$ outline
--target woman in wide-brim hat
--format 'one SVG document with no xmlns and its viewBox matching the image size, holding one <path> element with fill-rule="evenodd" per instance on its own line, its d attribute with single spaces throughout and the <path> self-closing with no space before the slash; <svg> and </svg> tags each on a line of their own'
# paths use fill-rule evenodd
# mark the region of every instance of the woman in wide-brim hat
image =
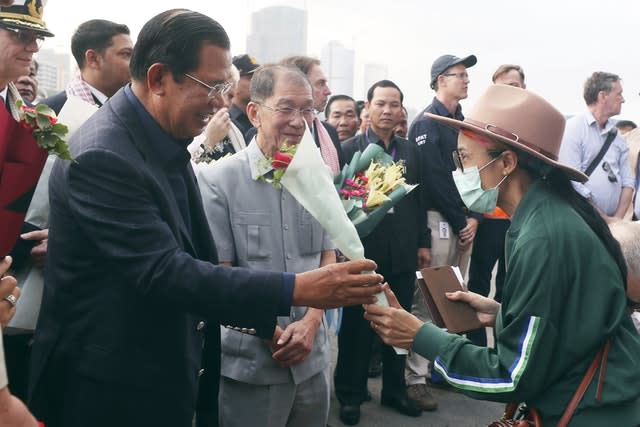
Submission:
<svg viewBox="0 0 640 427">
<path fill-rule="evenodd" d="M 368 306 L 365 316 L 387 344 L 411 349 L 434 362 L 434 368 L 452 385 L 475 398 L 505 402 L 525 402 L 539 412 L 545 426 L 557 425 L 597 354 L 604 354 L 604 362 L 597 364 L 596 374 L 573 413 L 570 426 L 640 426 L 640 338 L 630 318 L 625 285 L 626 269 L 620 248 L 611 235 L 606 224 L 591 204 L 574 190 L 570 180 L 586 182 L 586 175 L 556 161 L 566 120 L 553 106 L 532 92 L 508 86 L 493 85 L 479 100 L 469 118 L 462 121 L 431 115 L 433 119 L 459 129 L 458 148 L 452 155 L 455 166 L 454 180 L 464 202 L 472 211 L 489 212 L 498 205 L 510 215 L 512 223 L 506 237 L 506 275 L 501 305 L 471 292 L 458 292 L 448 295 L 451 299 L 464 301 L 472 306 L 485 326 L 495 326 L 495 348 L 477 347 L 462 336 L 447 333 L 430 323 L 425 324 L 396 305 L 390 289 L 386 291 L 393 307 Z"/>
</svg>

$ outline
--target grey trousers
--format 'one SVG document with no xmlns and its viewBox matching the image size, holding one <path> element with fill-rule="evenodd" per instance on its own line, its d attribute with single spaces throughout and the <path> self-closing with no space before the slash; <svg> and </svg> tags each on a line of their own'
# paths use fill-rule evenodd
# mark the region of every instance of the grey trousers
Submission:
<svg viewBox="0 0 640 427">
<path fill-rule="evenodd" d="M 220 377 L 219 410 L 221 427 L 325 427 L 328 422 L 330 394 L 329 366 L 326 369 L 300 384 L 289 383 L 269 385 L 262 385 L 250 384 L 233 380 L 225 377 Z"/>
<path fill-rule="evenodd" d="M 464 252 L 461 251 L 457 243 L 457 237 L 447 223 L 446 227 L 448 232 L 448 238 L 441 237 L 441 224 L 444 220 L 440 213 L 436 211 L 428 211 L 428 225 L 432 232 L 432 246 L 431 250 L 432 258 L 432 266 L 441 266 L 445 265 L 458 266 L 465 281 L 468 272 L 471 249 Z M 406 359 L 405 372 L 406 385 L 421 384 L 425 384 L 428 377 L 430 377 L 430 361 L 419 355 L 410 351 Z M 416 287 L 411 311 L 415 316 L 424 321 L 430 321 L 431 318 L 423 296 L 420 290 Z"/>
</svg>

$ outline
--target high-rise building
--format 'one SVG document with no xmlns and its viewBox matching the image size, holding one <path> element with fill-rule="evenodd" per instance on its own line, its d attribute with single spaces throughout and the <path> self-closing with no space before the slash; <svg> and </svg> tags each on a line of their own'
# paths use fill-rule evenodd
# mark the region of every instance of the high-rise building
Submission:
<svg viewBox="0 0 640 427">
<path fill-rule="evenodd" d="M 259 63 L 271 63 L 278 62 L 283 58 L 290 55 L 306 55 L 307 49 L 307 14 L 305 10 L 284 6 L 275 6 L 262 9 L 252 14 L 250 33 L 247 38 L 247 53 L 255 57 Z"/>
<path fill-rule="evenodd" d="M 331 41 L 322 49 L 321 60 L 323 69 L 326 74 L 333 94 L 341 94 L 353 96 L 354 92 L 353 88 L 354 76 L 354 50 L 345 48 L 339 41 Z"/>
<path fill-rule="evenodd" d="M 374 63 L 366 63 L 364 66 L 364 89 L 365 93 L 373 84 L 381 80 L 388 79 L 388 66 L 384 64 Z"/>
<path fill-rule="evenodd" d="M 39 87 L 39 91 L 43 92 L 46 96 L 50 96 L 64 89 L 72 77 L 71 64 L 71 56 L 67 53 L 61 53 L 57 52 L 52 49 L 42 49 L 37 55 L 37 59 L 39 67 L 37 77 Z"/>
</svg>

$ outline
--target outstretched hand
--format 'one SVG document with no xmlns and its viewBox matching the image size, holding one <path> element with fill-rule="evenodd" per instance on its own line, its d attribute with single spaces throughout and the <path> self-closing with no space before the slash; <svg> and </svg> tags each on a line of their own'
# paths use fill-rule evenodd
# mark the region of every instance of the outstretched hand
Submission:
<svg viewBox="0 0 640 427">
<path fill-rule="evenodd" d="M 423 326 L 423 322 L 413 315 L 402 308 L 402 307 L 387 283 L 382 287 L 389 302 L 389 307 L 384 307 L 377 305 L 370 304 L 364 306 L 365 312 L 364 317 L 371 322 L 371 326 L 386 344 L 401 348 L 408 349 L 410 348 L 419 329 Z"/>
<path fill-rule="evenodd" d="M 292 304 L 296 306 L 305 306 L 323 309 L 362 304 L 371 304 L 376 302 L 375 294 L 382 291 L 381 283 L 384 277 L 373 272 L 377 266 L 372 260 L 357 260 L 342 263 L 332 264 L 310 271 L 302 273 L 296 275 Z"/>
</svg>

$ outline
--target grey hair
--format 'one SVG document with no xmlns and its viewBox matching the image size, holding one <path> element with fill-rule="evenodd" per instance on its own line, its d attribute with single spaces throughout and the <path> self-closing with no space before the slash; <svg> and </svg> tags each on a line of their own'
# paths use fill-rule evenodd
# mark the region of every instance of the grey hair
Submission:
<svg viewBox="0 0 640 427">
<path fill-rule="evenodd" d="M 610 229 L 613 236 L 619 243 L 628 268 L 633 276 L 640 280 L 640 221 L 633 222 L 622 220 L 609 224 Z"/>
<path fill-rule="evenodd" d="M 584 89 L 583 96 L 587 105 L 591 105 L 597 102 L 598 98 L 598 94 L 602 91 L 608 94 L 612 91 L 614 83 L 621 80 L 619 76 L 615 74 L 606 72 L 594 72 L 587 80 L 584 85 Z"/>
<path fill-rule="evenodd" d="M 278 64 L 268 64 L 260 67 L 254 72 L 250 85 L 250 97 L 252 102 L 261 103 L 273 95 L 276 82 L 281 79 L 285 80 L 290 84 L 308 87 L 311 92 L 312 90 L 311 86 L 306 76 L 300 70 L 296 68 Z"/>
</svg>

